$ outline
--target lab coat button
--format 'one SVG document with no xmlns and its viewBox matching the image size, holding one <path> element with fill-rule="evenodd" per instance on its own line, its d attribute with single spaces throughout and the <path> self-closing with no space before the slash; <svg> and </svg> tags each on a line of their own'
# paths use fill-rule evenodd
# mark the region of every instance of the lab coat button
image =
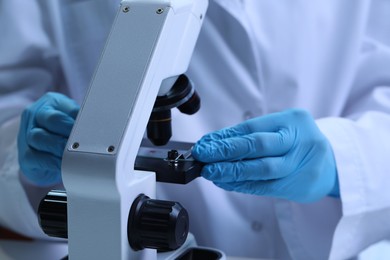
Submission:
<svg viewBox="0 0 390 260">
<path fill-rule="evenodd" d="M 253 221 L 251 225 L 253 231 L 258 232 L 260 232 L 262 230 L 263 226 L 261 222 L 257 221 Z"/>
</svg>

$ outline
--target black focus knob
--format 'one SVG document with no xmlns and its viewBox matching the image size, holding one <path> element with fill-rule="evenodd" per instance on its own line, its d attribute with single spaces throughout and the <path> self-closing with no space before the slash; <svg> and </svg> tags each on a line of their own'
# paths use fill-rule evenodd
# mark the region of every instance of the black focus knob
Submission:
<svg viewBox="0 0 390 260">
<path fill-rule="evenodd" d="M 130 246 L 135 250 L 140 250 L 146 248 L 151 248 L 163 251 L 175 250 L 183 244 L 187 237 L 189 229 L 189 219 L 187 211 L 177 202 L 150 199 L 147 195 L 140 194 L 133 203 L 130 212 L 128 222 L 128 238 Z"/>
<path fill-rule="evenodd" d="M 38 210 L 38 215 L 39 223 L 43 231 L 48 235 L 52 237 L 64 238 L 68 238 L 67 225 L 67 196 L 65 191 L 55 190 L 51 190 L 41 201 Z"/>
</svg>

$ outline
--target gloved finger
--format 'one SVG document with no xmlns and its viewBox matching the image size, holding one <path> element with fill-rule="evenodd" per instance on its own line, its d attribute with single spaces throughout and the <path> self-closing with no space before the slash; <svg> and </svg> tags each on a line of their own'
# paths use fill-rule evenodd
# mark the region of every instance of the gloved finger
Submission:
<svg viewBox="0 0 390 260">
<path fill-rule="evenodd" d="M 245 135 L 245 133 L 241 131 L 239 125 L 236 126 L 230 127 L 229 127 L 218 130 L 207 134 L 202 137 L 198 142 L 205 143 L 212 141 L 222 140 L 228 138 L 244 135 Z"/>
<path fill-rule="evenodd" d="M 80 107 L 75 101 L 71 99 L 66 99 L 68 100 L 63 100 L 57 104 L 56 108 L 60 111 L 68 115 L 73 119 L 76 119 L 78 113 L 80 109 Z"/>
<path fill-rule="evenodd" d="M 56 134 L 61 135 L 65 137 L 69 137 L 71 131 L 74 124 L 74 118 L 67 114 L 61 111 L 57 110 L 52 107 L 48 106 L 43 106 L 36 114 L 35 119 L 38 126 Z"/>
<path fill-rule="evenodd" d="M 208 164 L 203 167 L 201 174 L 204 178 L 214 182 L 222 182 L 227 183 L 232 182 L 255 181 L 272 180 L 282 178 L 289 175 L 290 171 L 289 166 L 285 165 L 285 161 L 284 157 L 268 157 L 266 158 L 262 158 L 250 160 L 245 160 L 233 162 L 223 162 Z"/>
<path fill-rule="evenodd" d="M 32 128 L 36 125 L 35 124 L 34 113 L 29 109 L 25 109 L 22 114 L 21 119 L 21 121 L 20 130 L 26 133 Z"/>
<path fill-rule="evenodd" d="M 66 96 L 59 93 L 51 93 L 51 92 L 44 95 L 41 107 L 46 106 L 52 107 L 54 110 L 58 110 L 68 115 L 74 119 L 75 119 L 80 108 L 78 104 L 72 99 L 71 99 Z"/>
<path fill-rule="evenodd" d="M 28 145 L 38 151 L 46 152 L 54 155 L 58 157 L 62 157 L 63 153 L 65 147 L 67 142 L 67 138 L 54 134 L 45 130 L 41 128 L 34 128 L 30 130 L 30 131 L 27 135 L 27 141 Z"/>
<path fill-rule="evenodd" d="M 229 161 L 262 157 L 280 156 L 286 153 L 291 147 L 294 139 L 284 133 L 286 132 L 277 132 L 273 133 L 267 132 L 257 132 L 252 134 L 207 142 L 199 142 L 195 144 L 192 150 L 192 154 L 194 158 L 200 161 L 208 163 L 222 161 Z"/>
<path fill-rule="evenodd" d="M 200 142 L 206 142 L 220 140 L 228 138 L 240 136 L 250 134 L 256 132 L 277 132 L 287 128 L 286 124 L 286 120 L 285 120 L 288 115 L 284 112 L 277 112 L 279 113 L 274 113 L 250 119 L 246 121 L 235 126 L 226 128 L 216 131 L 210 133 L 203 136 L 200 140 Z"/>
<path fill-rule="evenodd" d="M 18 141 L 19 144 L 26 144 L 27 142 L 26 134 L 28 133 L 30 129 L 29 126 L 30 120 L 31 122 L 30 113 L 27 111 L 29 110 L 24 110 L 21 116 L 20 124 L 19 128 Z"/>
<path fill-rule="evenodd" d="M 32 182 L 39 186 L 47 186 L 59 184 L 62 180 L 60 166 L 61 168 L 61 160 L 60 158 L 44 152 L 41 152 L 29 149 L 24 153 L 24 158 L 27 163 L 21 164 L 21 169 L 26 177 Z"/>
<path fill-rule="evenodd" d="M 234 183 L 232 183 L 218 182 L 214 181 L 213 183 L 218 187 L 228 191 L 234 191 Z"/>
</svg>

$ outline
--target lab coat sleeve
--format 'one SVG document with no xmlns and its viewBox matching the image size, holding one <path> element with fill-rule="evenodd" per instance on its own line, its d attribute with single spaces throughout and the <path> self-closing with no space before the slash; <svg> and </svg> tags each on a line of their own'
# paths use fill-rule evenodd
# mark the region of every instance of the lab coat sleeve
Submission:
<svg viewBox="0 0 390 260">
<path fill-rule="evenodd" d="M 341 195 L 341 199 L 327 198 L 315 204 L 297 204 L 290 202 L 277 202 L 276 207 L 279 217 L 285 220 L 280 222 L 283 230 L 289 230 L 285 234 L 289 244 L 289 251 L 294 259 L 348 259 L 357 255 L 363 250 L 376 242 L 390 237 L 390 177 L 390 72 L 390 39 L 384 39 L 368 30 L 368 34 L 363 42 L 357 65 L 349 100 L 345 106 L 342 117 L 330 117 L 317 120 L 318 126 L 328 139 L 332 145 L 336 162 Z"/>
<path fill-rule="evenodd" d="M 28 182 L 24 184 L 19 173 L 19 168 L 17 158 L 17 150 L 16 146 L 15 135 L 18 131 L 19 121 L 17 117 L 3 124 L 0 129 L 1 143 L 1 153 L 0 155 L 2 159 L 0 170 L 0 223 L 2 226 L 29 237 L 36 238 L 45 238 L 47 237 L 42 231 L 39 226 L 35 208 L 31 202 L 28 191 L 30 188 L 24 189 L 29 186 Z"/>
<path fill-rule="evenodd" d="M 361 250 L 378 241 L 390 237 L 390 226 L 387 222 L 390 218 L 390 180 L 389 176 L 390 162 L 390 57 L 390 46 L 369 37 L 362 47 L 362 54 L 359 61 L 354 82 L 355 93 L 345 108 L 345 114 L 347 118 L 329 118 L 323 119 L 318 122 L 321 129 L 328 138 L 332 145 L 337 165 L 342 205 L 342 216 L 336 228 L 330 253 L 330 259 L 344 259 L 358 254 Z"/>
<path fill-rule="evenodd" d="M 26 106 L 36 100 L 55 84 L 53 75 L 56 73 L 55 58 L 52 41 L 48 36 L 41 13 L 41 9 L 37 1 L 11 0 L 13 1 L 1 1 L 0 6 L 0 32 L 2 32 L 0 43 L 0 225 L 27 236 L 38 238 L 46 238 L 39 226 L 36 214 L 37 200 L 49 187 L 43 189 L 35 187 L 23 179 L 18 166 L 16 141 L 21 113 Z"/>
</svg>

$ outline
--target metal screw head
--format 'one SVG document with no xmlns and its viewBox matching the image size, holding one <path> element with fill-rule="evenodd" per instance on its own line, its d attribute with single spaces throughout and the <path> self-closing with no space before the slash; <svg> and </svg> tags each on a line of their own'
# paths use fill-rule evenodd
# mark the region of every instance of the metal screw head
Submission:
<svg viewBox="0 0 390 260">
<path fill-rule="evenodd" d="M 164 9 L 162 8 L 158 8 L 156 11 L 157 14 L 162 14 L 164 11 Z"/>
<path fill-rule="evenodd" d="M 179 155 L 178 151 L 173 149 L 173 150 L 168 151 L 167 154 L 167 159 L 169 160 L 173 160 L 171 161 L 177 160 L 177 159 Z"/>
<path fill-rule="evenodd" d="M 130 11 L 130 7 L 128 6 L 124 6 L 122 9 L 123 12 L 126 13 Z"/>
<path fill-rule="evenodd" d="M 76 142 L 72 144 L 72 149 L 77 149 L 79 147 L 79 143 L 77 142 Z"/>
<path fill-rule="evenodd" d="M 113 146 L 109 146 L 107 150 L 108 152 L 112 153 L 115 149 L 115 147 Z"/>
</svg>

